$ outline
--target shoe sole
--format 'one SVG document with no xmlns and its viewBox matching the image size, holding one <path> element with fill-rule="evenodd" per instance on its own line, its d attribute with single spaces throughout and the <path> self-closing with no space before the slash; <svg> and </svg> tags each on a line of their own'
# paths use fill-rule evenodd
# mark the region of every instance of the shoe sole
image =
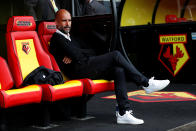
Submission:
<svg viewBox="0 0 196 131">
<path fill-rule="evenodd" d="M 117 124 L 128 124 L 135 125 L 139 125 L 144 124 L 144 122 L 142 123 L 134 123 L 126 122 L 118 121 Z"/>
</svg>

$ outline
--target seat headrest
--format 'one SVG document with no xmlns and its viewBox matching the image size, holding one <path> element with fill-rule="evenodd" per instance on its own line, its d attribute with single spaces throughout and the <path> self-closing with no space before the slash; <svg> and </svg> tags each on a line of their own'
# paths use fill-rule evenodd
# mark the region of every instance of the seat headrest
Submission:
<svg viewBox="0 0 196 131">
<path fill-rule="evenodd" d="M 165 18 L 165 22 L 168 23 L 176 23 L 177 21 L 177 16 L 175 15 L 166 15 Z"/>
<path fill-rule="evenodd" d="M 7 25 L 7 32 L 22 31 L 35 31 L 36 27 L 36 24 L 34 18 L 31 16 L 13 16 L 9 18 Z"/>
<path fill-rule="evenodd" d="M 56 32 L 56 26 L 55 22 L 42 22 L 39 24 L 38 31 L 39 35 L 51 35 Z"/>
</svg>

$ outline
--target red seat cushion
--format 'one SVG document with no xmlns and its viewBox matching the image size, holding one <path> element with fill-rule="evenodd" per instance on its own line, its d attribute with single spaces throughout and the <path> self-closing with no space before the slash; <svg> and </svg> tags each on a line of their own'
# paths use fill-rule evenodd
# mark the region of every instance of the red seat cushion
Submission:
<svg viewBox="0 0 196 131">
<path fill-rule="evenodd" d="M 29 85 L 31 86 L 27 86 L 22 88 L 17 89 L 1 90 L 0 93 L 0 106 L 3 108 L 8 108 L 10 107 L 22 105 L 34 103 L 40 103 L 42 99 L 42 88 L 38 85 Z"/>
<path fill-rule="evenodd" d="M 44 92 L 48 92 L 43 95 L 43 100 L 46 101 L 54 101 L 63 99 L 68 98 L 79 96 L 82 96 L 83 92 L 83 88 L 81 88 L 83 85 L 81 81 L 77 80 L 70 80 L 72 81 L 67 81 L 66 83 L 58 85 L 53 86 L 49 85 L 42 85 Z"/>
<path fill-rule="evenodd" d="M 114 81 L 102 80 L 96 80 L 86 79 L 82 79 L 82 80 L 84 83 L 84 93 L 87 94 L 95 94 L 108 91 L 113 91 L 114 89 Z"/>
<path fill-rule="evenodd" d="M 13 86 L 13 80 L 10 71 L 6 62 L 1 56 L 0 58 L 0 88 L 0 107 L 2 108 L 6 108 L 21 105 L 34 103 L 38 103 L 41 102 L 42 96 L 42 88 L 39 87 L 41 86 L 35 85 L 29 86 L 18 89 L 11 89 Z"/>
</svg>

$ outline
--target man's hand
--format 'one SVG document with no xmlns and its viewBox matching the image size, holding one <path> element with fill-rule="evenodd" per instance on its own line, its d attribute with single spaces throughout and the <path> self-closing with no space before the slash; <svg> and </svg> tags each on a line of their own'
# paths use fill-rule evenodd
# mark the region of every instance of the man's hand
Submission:
<svg viewBox="0 0 196 131">
<path fill-rule="evenodd" d="M 63 59 L 63 62 L 66 64 L 70 64 L 72 61 L 69 57 L 65 56 Z"/>
</svg>

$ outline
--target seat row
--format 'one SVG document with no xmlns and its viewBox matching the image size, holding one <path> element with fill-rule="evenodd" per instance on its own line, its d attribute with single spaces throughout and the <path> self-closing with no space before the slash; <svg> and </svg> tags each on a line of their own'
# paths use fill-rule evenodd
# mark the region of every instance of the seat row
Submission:
<svg viewBox="0 0 196 131">
<path fill-rule="evenodd" d="M 114 82 L 105 80 L 92 80 L 87 78 L 78 80 L 67 80 L 64 84 L 54 85 L 47 84 L 37 85 L 37 84 L 24 87 L 22 85 L 24 78 L 30 73 L 39 66 L 43 66 L 51 70 L 60 71 L 60 70 L 53 56 L 49 53 L 48 48 L 48 44 L 52 35 L 56 30 L 55 22 L 42 22 L 39 26 L 39 37 L 35 30 L 36 28 L 36 24 L 33 17 L 29 16 L 14 16 L 9 19 L 7 25 L 6 40 L 7 50 L 7 54 L 8 66 L 6 61 L 0 56 L 0 108 L 3 109 L 27 104 L 49 102 L 53 102 L 68 99 L 66 98 L 80 97 L 84 95 L 91 95 L 107 91 L 114 91 Z M 13 89 L 14 84 L 16 88 Z"/>
</svg>

